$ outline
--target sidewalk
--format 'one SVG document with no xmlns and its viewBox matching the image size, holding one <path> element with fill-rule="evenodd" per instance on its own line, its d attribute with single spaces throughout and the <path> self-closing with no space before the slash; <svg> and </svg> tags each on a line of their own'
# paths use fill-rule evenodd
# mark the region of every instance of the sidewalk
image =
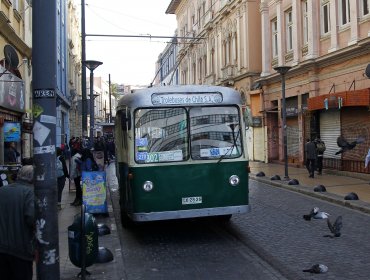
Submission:
<svg viewBox="0 0 370 280">
<path fill-rule="evenodd" d="M 370 214 L 370 174 L 347 173 L 330 170 L 323 170 L 322 175 L 317 175 L 313 178 L 309 178 L 307 168 L 301 168 L 288 166 L 288 172 L 289 180 L 284 180 L 285 168 L 284 164 L 256 162 L 251 161 L 249 163 L 251 171 L 250 178 L 261 182 L 299 192 L 348 207 Z M 357 193 L 359 200 L 345 200 L 344 197 L 351 192 Z M 314 187 L 321 184 L 326 187 L 326 193 L 314 192 Z M 298 180 L 299 185 L 288 185 L 288 181 L 294 179 Z M 282 180 L 271 180 L 270 178 L 275 175 L 279 175 Z M 265 177 L 258 177 L 255 175 L 261 171 L 265 173 Z"/>
<path fill-rule="evenodd" d="M 92 279 L 107 280 L 118 280 L 123 279 L 123 264 L 120 240 L 115 218 L 113 211 L 110 193 L 110 186 L 116 183 L 115 168 L 115 164 L 111 163 L 106 169 L 107 175 L 107 198 L 109 217 L 96 216 L 97 223 L 103 223 L 109 227 L 111 231 L 111 234 L 103 236 L 99 236 L 99 247 L 104 247 L 110 250 L 114 257 L 113 261 L 106 263 L 102 263 L 94 264 L 86 269 L 92 274 L 85 279 L 94 280 Z M 80 207 L 71 206 L 70 203 L 74 200 L 75 196 L 74 185 L 71 183 L 71 192 L 69 189 L 69 182 L 67 180 L 62 197 L 62 209 L 58 212 L 59 230 L 59 245 L 60 267 L 60 279 L 64 280 L 77 279 L 77 275 L 81 270 L 81 269 L 73 265 L 69 259 L 68 242 L 68 231 L 67 229 L 73 222 L 75 214 L 80 214 Z"/>
</svg>

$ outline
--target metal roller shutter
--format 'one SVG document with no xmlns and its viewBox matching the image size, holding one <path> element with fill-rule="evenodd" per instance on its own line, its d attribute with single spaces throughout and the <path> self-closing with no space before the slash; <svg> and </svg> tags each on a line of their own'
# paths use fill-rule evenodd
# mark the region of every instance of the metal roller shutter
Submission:
<svg viewBox="0 0 370 280">
<path fill-rule="evenodd" d="M 340 159 L 342 156 L 334 154 L 340 149 L 337 145 L 337 137 L 341 135 L 340 120 L 340 111 L 336 109 L 332 110 L 324 111 L 320 113 L 320 132 L 321 140 L 325 141 L 326 149 L 324 154 L 324 158 L 331 158 Z"/>
<path fill-rule="evenodd" d="M 290 119 L 288 120 L 287 121 L 287 149 L 288 157 L 295 158 L 299 158 L 299 131 L 298 120 L 296 119 Z"/>
</svg>

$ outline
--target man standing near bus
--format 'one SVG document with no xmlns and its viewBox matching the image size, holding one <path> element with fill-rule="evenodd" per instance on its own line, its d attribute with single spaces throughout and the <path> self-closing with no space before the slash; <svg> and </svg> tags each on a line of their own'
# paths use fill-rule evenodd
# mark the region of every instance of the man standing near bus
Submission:
<svg viewBox="0 0 370 280">
<path fill-rule="evenodd" d="M 309 172 L 309 176 L 310 178 L 314 178 L 315 165 L 316 157 L 317 157 L 316 146 L 314 142 L 309 139 L 307 139 L 307 141 L 305 145 L 306 165 L 306 167 Z"/>
</svg>

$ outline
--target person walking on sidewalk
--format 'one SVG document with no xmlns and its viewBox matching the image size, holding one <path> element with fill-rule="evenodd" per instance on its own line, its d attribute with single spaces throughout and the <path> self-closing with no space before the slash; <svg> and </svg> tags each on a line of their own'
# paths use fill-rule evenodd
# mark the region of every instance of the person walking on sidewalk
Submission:
<svg viewBox="0 0 370 280">
<path fill-rule="evenodd" d="M 18 173 L 16 182 L 5 186 L 0 187 L 0 279 L 32 280 L 33 274 L 33 263 L 35 252 L 35 215 L 34 202 L 35 204 L 33 185 L 33 165 L 24 165 Z"/>
<path fill-rule="evenodd" d="M 307 141 L 305 145 L 306 166 L 307 169 L 309 173 L 309 177 L 314 179 L 315 163 L 317 157 L 316 146 L 314 142 L 309 139 L 307 139 Z"/>
<path fill-rule="evenodd" d="M 57 178 L 58 196 L 58 208 L 60 211 L 61 207 L 61 202 L 62 194 L 65 184 L 66 178 L 70 178 L 69 177 L 68 171 L 65 159 L 61 148 L 57 147 L 56 169 Z"/>
<path fill-rule="evenodd" d="M 316 146 L 317 156 L 317 163 L 316 161 L 317 167 L 318 175 L 322 175 L 323 161 L 323 155 L 326 149 L 325 143 L 318 137 L 317 137 L 314 142 Z"/>
<path fill-rule="evenodd" d="M 73 179 L 75 185 L 76 191 L 75 199 L 74 200 L 70 205 L 75 206 L 81 206 L 82 202 L 82 198 L 81 179 L 81 173 L 80 160 L 82 155 L 81 155 L 79 150 L 73 150 L 72 159 L 71 157 L 70 174 L 70 179 Z"/>
</svg>

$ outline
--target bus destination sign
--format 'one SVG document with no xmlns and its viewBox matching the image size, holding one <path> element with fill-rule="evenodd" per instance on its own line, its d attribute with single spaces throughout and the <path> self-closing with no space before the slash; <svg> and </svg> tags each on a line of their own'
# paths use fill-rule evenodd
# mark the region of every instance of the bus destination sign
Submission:
<svg viewBox="0 0 370 280">
<path fill-rule="evenodd" d="M 155 105 L 179 105 L 202 104 L 218 104 L 222 102 L 222 93 L 194 93 L 190 94 L 184 93 L 154 93 L 151 98 L 152 104 Z"/>
</svg>

